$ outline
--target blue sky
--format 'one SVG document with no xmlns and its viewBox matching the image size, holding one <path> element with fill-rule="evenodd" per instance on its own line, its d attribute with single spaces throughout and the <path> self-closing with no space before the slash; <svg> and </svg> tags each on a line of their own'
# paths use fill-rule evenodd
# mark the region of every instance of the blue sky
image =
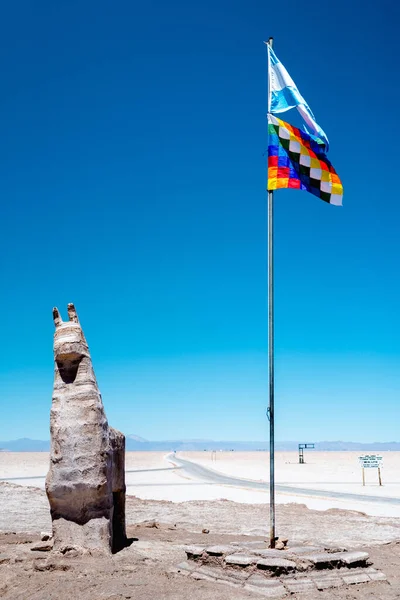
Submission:
<svg viewBox="0 0 400 600">
<path fill-rule="evenodd" d="M 65 315 L 67 302 L 75 302 L 90 348 L 109 421 L 117 428 L 149 439 L 196 438 L 263 440 L 267 438 L 266 192 L 266 52 L 262 42 L 273 34 L 276 53 L 298 85 L 330 139 L 330 159 L 344 182 L 344 208 L 332 207 L 303 192 L 287 190 L 276 192 L 276 435 L 278 440 L 399 440 L 400 365 L 399 203 L 397 189 L 399 125 L 397 99 L 399 95 L 397 26 L 400 8 L 393 2 L 286 2 L 206 0 L 199 5 L 180 0 L 135 2 L 21 0 L 4 6 L 0 28 L 0 193 L 3 214 L 0 222 L 2 342 L 0 349 L 0 440 L 24 436 L 47 439 L 53 375 L 51 308 L 56 304 Z"/>
</svg>

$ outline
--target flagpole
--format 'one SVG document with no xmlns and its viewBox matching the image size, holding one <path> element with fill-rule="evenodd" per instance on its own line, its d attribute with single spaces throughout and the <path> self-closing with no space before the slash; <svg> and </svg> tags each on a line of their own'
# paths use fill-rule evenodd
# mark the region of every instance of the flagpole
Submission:
<svg viewBox="0 0 400 600">
<path fill-rule="evenodd" d="M 268 191 L 268 346 L 269 368 L 269 404 L 267 413 L 269 420 L 270 454 L 270 547 L 275 548 L 276 529 L 275 520 L 276 515 L 275 510 L 275 445 L 274 400 L 274 256 L 273 252 L 274 248 L 273 241 L 274 230 L 273 221 L 273 191 Z M 270 109 L 270 85 L 269 83 L 268 98 L 268 113 Z M 267 43 L 272 49 L 273 43 L 272 36 Z"/>
</svg>

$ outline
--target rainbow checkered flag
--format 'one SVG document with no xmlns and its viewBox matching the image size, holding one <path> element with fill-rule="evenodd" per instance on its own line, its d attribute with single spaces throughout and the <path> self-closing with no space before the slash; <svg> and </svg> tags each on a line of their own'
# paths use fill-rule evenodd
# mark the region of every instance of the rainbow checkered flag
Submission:
<svg viewBox="0 0 400 600">
<path fill-rule="evenodd" d="M 331 204 L 342 205 L 343 187 L 340 179 L 325 153 L 325 144 L 319 139 L 277 118 L 271 114 L 268 114 L 268 131 L 269 135 L 268 158 L 268 190 L 270 191 L 282 188 L 288 188 L 305 190 Z"/>
</svg>

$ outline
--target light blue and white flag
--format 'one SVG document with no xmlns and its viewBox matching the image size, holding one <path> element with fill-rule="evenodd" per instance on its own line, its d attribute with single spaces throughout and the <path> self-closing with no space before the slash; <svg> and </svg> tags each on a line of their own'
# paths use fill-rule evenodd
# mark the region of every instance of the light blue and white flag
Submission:
<svg viewBox="0 0 400 600">
<path fill-rule="evenodd" d="M 292 108 L 296 107 L 313 134 L 320 138 L 325 144 L 327 151 L 329 146 L 328 138 L 322 129 L 316 122 L 314 115 L 312 111 L 303 97 L 300 93 L 296 85 L 284 66 L 278 59 L 271 46 L 267 43 L 269 62 L 269 87 L 268 112 L 273 113 L 282 113 Z"/>
</svg>

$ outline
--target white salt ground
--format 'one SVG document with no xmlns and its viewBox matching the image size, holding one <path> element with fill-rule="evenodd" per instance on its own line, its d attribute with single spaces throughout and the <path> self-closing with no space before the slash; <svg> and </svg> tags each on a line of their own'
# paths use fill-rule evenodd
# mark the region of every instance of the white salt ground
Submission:
<svg viewBox="0 0 400 600">
<path fill-rule="evenodd" d="M 368 500 L 369 496 L 379 497 L 400 498 L 400 452 L 384 452 L 384 467 L 382 472 L 383 486 L 378 487 L 376 470 L 366 471 L 366 487 L 362 486 L 361 471 L 357 459 L 359 452 L 320 452 L 310 451 L 305 454 L 306 464 L 299 466 L 296 452 L 276 453 L 276 483 L 293 488 L 289 493 L 277 492 L 276 503 L 299 503 L 316 510 L 335 508 L 360 511 L 370 515 L 400 517 L 400 505 Z M 206 483 L 189 476 L 181 469 L 176 469 L 165 458 L 165 453 L 151 452 L 129 452 L 126 456 L 126 473 L 127 493 L 142 499 L 167 500 L 174 502 L 182 502 L 190 500 L 208 500 L 225 499 L 243 503 L 260 504 L 269 502 L 268 483 L 264 491 Z M 209 452 L 179 453 L 182 458 L 193 461 L 215 471 L 241 478 L 268 481 L 268 452 L 216 452 L 216 462 Z M 43 489 L 49 461 L 49 453 L 19 453 L 1 452 L 0 457 L 0 479 L 19 485 L 39 487 Z M 329 492 L 363 495 L 363 499 L 335 498 L 329 498 Z M 322 494 L 318 497 L 296 493 L 296 488 L 318 490 Z"/>
</svg>

